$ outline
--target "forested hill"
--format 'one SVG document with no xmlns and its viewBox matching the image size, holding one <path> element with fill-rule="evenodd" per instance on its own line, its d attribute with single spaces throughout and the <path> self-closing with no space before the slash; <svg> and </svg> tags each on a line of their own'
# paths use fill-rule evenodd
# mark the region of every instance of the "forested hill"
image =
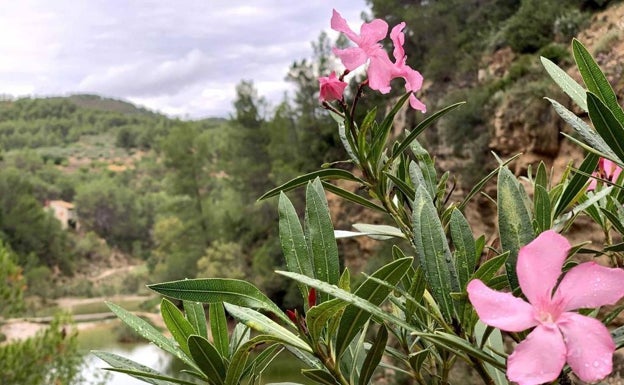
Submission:
<svg viewBox="0 0 624 385">
<path fill-rule="evenodd" d="M 312 169 L 336 155 L 333 125 L 313 94 L 279 105 L 270 119 L 260 114 L 267 104 L 256 92 L 252 82 L 242 81 L 238 87 L 231 119 L 212 118 L 195 121 L 184 121 L 146 110 L 122 101 L 91 95 L 43 98 L 26 98 L 0 101 L 0 249 L 10 249 L 15 263 L 23 269 L 29 294 L 44 297 L 105 294 L 136 291 L 149 281 L 220 275 L 248 279 L 281 299 L 289 292 L 288 285 L 272 282 L 270 272 L 280 264 L 280 248 L 277 240 L 276 201 L 256 203 L 256 199 L 269 189 L 303 171 Z M 114 287 L 92 285 L 86 279 L 97 275 L 100 269 L 126 263 L 141 264 L 143 268 Z M 65 228 L 67 223 L 54 218 L 50 204 L 62 200 L 78 214 L 76 228 Z M 297 82 L 295 75 L 292 80 L 301 87 L 316 88 L 315 80 Z M 293 70 L 306 71 L 308 64 L 293 65 Z"/>
</svg>

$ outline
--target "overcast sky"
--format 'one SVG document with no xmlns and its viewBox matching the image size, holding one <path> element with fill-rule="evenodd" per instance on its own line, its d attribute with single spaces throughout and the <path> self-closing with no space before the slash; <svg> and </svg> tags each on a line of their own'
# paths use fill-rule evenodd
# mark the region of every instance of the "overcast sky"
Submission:
<svg viewBox="0 0 624 385">
<path fill-rule="evenodd" d="M 176 0 L 128 1 L 114 0 L 80 1 L 58 0 L 0 1 L 0 93 L 15 96 L 42 96 L 92 93 L 123 99 L 169 115 L 190 118 L 217 116 L 227 117 L 231 111 L 235 85 L 242 79 L 253 80 L 260 94 L 276 104 L 289 87 L 284 78 L 291 62 L 311 56 L 311 42 L 316 40 L 320 32 L 329 29 L 332 8 L 336 8 L 350 23 L 355 30 L 359 30 L 361 12 L 367 10 L 365 0 L 299 1 L 279 0 Z"/>
</svg>

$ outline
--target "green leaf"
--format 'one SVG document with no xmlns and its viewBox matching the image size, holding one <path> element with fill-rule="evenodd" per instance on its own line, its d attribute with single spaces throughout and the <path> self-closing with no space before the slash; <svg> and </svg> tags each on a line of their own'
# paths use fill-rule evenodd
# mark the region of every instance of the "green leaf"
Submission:
<svg viewBox="0 0 624 385">
<path fill-rule="evenodd" d="M 624 162 L 624 128 L 611 109 L 605 105 L 597 96 L 590 92 L 587 92 L 587 99 L 590 118 L 596 130 L 619 159 L 619 163 Z"/>
<path fill-rule="evenodd" d="M 351 192 L 336 186 L 335 185 L 325 181 L 323 181 L 322 184 L 324 188 L 328 191 L 333 193 L 347 200 L 365 207 L 378 211 L 385 213 L 386 211 L 383 207 L 360 196 Z"/>
<path fill-rule="evenodd" d="M 277 274 L 285 276 L 327 293 L 332 296 L 343 300 L 371 314 L 377 318 L 390 324 L 394 324 L 409 331 L 415 336 L 420 337 L 437 345 L 438 346 L 460 355 L 464 352 L 477 358 L 489 362 L 498 367 L 500 366 L 496 359 L 458 337 L 438 332 L 432 333 L 422 332 L 422 330 L 400 318 L 379 308 L 379 306 L 374 304 L 335 286 L 313 278 L 291 272 L 281 271 L 276 271 Z M 469 359 L 465 355 L 464 359 Z"/>
<path fill-rule="evenodd" d="M 135 374 L 126 373 L 135 378 L 154 385 L 170 385 L 171 382 L 163 379 L 159 379 L 148 377 L 144 377 L 144 375 L 163 376 L 162 374 L 149 367 L 142 365 L 124 357 L 112 353 L 101 351 L 91 351 L 92 354 L 104 361 L 116 369 L 121 369 L 131 371 Z"/>
<path fill-rule="evenodd" d="M 382 237 L 385 237 L 385 239 L 396 238 L 405 238 L 405 236 L 400 229 L 393 226 L 385 225 L 381 225 L 358 223 L 351 225 L 357 230 L 368 235 L 374 235 Z M 370 237 L 374 238 L 373 236 Z"/>
<path fill-rule="evenodd" d="M 548 177 L 546 169 L 546 167 L 543 161 L 540 161 L 540 162 L 537 169 L 535 177 L 535 185 L 538 185 L 542 187 L 547 190 L 548 190 Z"/>
<path fill-rule="evenodd" d="M 472 278 L 475 279 L 479 279 L 487 284 L 494 276 L 499 269 L 501 269 L 507 259 L 508 259 L 509 251 L 506 252 L 499 255 L 488 260 L 481 265 L 475 273 Z"/>
<path fill-rule="evenodd" d="M 334 378 L 331 374 L 324 370 L 320 369 L 302 369 L 301 373 L 306 377 L 314 381 L 319 384 L 328 385 L 340 385 Z"/>
<path fill-rule="evenodd" d="M 470 277 L 474 273 L 477 259 L 475 241 L 469 223 L 461 212 L 457 208 L 453 208 L 451 215 L 450 226 L 451 237 L 455 250 L 455 267 L 458 274 L 460 286 L 462 290 L 466 287 Z"/>
<path fill-rule="evenodd" d="M 302 186 L 315 179 L 318 178 L 322 180 L 333 180 L 340 179 L 353 181 L 364 185 L 366 183 L 349 172 L 341 169 L 328 168 L 315 171 L 295 178 L 263 194 L 258 200 L 263 200 L 274 196 L 279 195 L 280 191 L 286 192 L 298 187 Z"/>
<path fill-rule="evenodd" d="M 505 351 L 502 335 L 500 330 L 491 328 L 479 321 L 478 321 L 475 327 L 475 336 L 478 344 L 484 346 L 484 350 L 489 353 L 499 361 L 501 365 L 505 365 L 505 359 L 497 354 Z M 484 367 L 496 385 L 508 385 L 509 383 L 506 378 L 504 371 L 491 365 L 486 363 Z"/>
<path fill-rule="evenodd" d="M 308 250 L 302 227 L 297 214 L 291 202 L 284 193 L 280 193 L 278 208 L 279 216 L 279 233 L 281 245 L 287 268 L 291 271 L 302 274 L 312 276 L 314 275 L 313 265 Z M 298 284 L 299 289 L 303 299 L 307 298 L 308 290 L 304 285 Z"/>
<path fill-rule="evenodd" d="M 453 300 L 450 295 L 451 292 L 460 292 L 459 280 L 448 244 L 445 233 L 430 196 L 422 185 L 417 187 L 412 216 L 413 220 L 414 242 L 420 264 L 431 292 L 447 320 L 451 319 L 454 314 Z"/>
<path fill-rule="evenodd" d="M 425 186 L 430 197 L 435 197 L 437 192 L 437 185 L 436 172 L 433 160 L 429 154 L 417 141 L 413 141 L 411 145 L 412 151 L 418 162 L 418 166 L 422 173 L 425 182 Z"/>
<path fill-rule="evenodd" d="M 598 164 L 599 160 L 598 156 L 589 152 L 579 168 L 580 173 L 575 173 L 571 180 L 565 187 L 556 205 L 554 216 L 556 218 L 562 213 L 573 203 L 577 201 L 579 196 L 585 191 L 585 186 L 589 177 L 586 175 L 591 175 Z"/>
<path fill-rule="evenodd" d="M 212 384 L 222 385 L 224 382 L 226 374 L 226 369 L 222 357 L 215 347 L 205 338 L 197 335 L 191 335 L 188 340 L 188 346 L 192 357 L 204 374 L 205 374 Z"/>
<path fill-rule="evenodd" d="M 551 228 L 552 224 L 551 210 L 550 199 L 548 192 L 545 188 L 540 185 L 535 184 L 534 189 L 534 218 L 536 222 L 537 228 L 537 232 L 540 233 L 547 230 Z"/>
<path fill-rule="evenodd" d="M 260 290 L 250 283 L 242 280 L 218 278 L 205 278 L 201 279 L 188 279 L 148 285 L 150 289 L 163 295 L 173 298 L 184 300 L 206 303 L 226 302 L 236 305 L 265 310 L 273 313 L 288 324 L 292 324 L 286 315 L 265 295 Z"/>
<path fill-rule="evenodd" d="M 360 164 L 360 161 L 355 153 L 353 149 L 354 143 L 351 133 L 347 131 L 345 124 L 345 120 L 343 116 L 337 114 L 330 110 L 330 114 L 338 124 L 338 128 L 339 136 L 341 142 L 347 153 L 351 159 L 356 164 Z"/>
<path fill-rule="evenodd" d="M 187 320 L 190 322 L 194 329 L 196 334 L 206 338 L 208 337 L 205 311 L 202 304 L 198 302 L 192 301 L 183 301 L 183 305 Z"/>
<path fill-rule="evenodd" d="M 347 305 L 343 300 L 334 299 L 322 303 L 316 306 L 311 307 L 306 314 L 306 322 L 312 341 L 319 341 L 323 329 L 329 320 L 334 317 L 339 316 L 342 311 Z"/>
<path fill-rule="evenodd" d="M 588 51 L 577 39 L 573 39 L 573 54 L 579 70 L 587 87 L 589 92 L 594 93 L 605 105 L 612 112 L 616 119 L 620 124 L 624 124 L 624 112 L 618 103 L 617 98 L 611 86 L 603 73 Z M 591 108 L 588 100 L 588 106 L 591 113 Z"/>
<path fill-rule="evenodd" d="M 516 272 L 516 263 L 519 249 L 528 243 L 533 240 L 534 236 L 529 213 L 524 203 L 524 199 L 522 187 L 508 168 L 502 167 L 499 172 L 497 188 L 498 192 L 497 198 L 499 231 L 502 250 L 510 252 L 506 264 L 506 270 L 510 285 L 513 291 L 519 288 Z"/>
<path fill-rule="evenodd" d="M 586 112 L 587 112 L 586 94 L 586 90 L 573 79 L 563 70 L 550 60 L 544 57 L 540 57 L 542 64 L 548 73 L 555 82 L 567 95 L 571 97 L 574 102 Z"/>
<path fill-rule="evenodd" d="M 223 304 L 218 302 L 209 305 L 209 315 L 212 339 L 213 339 L 214 345 L 219 354 L 224 357 L 228 357 L 229 353 L 229 341 L 227 321 Z"/>
<path fill-rule="evenodd" d="M 317 179 L 313 182 L 308 184 L 306 192 L 305 229 L 306 239 L 312 257 L 314 272 L 314 277 L 332 284 L 338 283 L 340 271 L 338 251 L 334 235 L 334 230 L 329 213 L 326 197 L 322 186 L 320 180 Z M 321 302 L 328 299 L 327 295 L 321 294 L 319 298 Z"/>
<path fill-rule="evenodd" d="M 161 314 L 166 326 L 175 340 L 183 351 L 188 354 L 190 353 L 187 343 L 189 336 L 196 334 L 194 329 L 190 322 L 185 318 L 183 313 L 170 301 L 165 298 L 163 298 L 161 302 Z"/>
<path fill-rule="evenodd" d="M 414 189 L 404 181 L 388 172 L 389 173 L 384 173 L 396 186 L 400 191 L 406 198 L 406 199 L 411 201 L 414 199 L 415 193 Z M 417 167 L 414 163 L 414 166 L 417 170 Z M 420 175 L 422 176 L 422 172 Z M 418 179 L 418 175 L 416 178 Z"/>
<path fill-rule="evenodd" d="M 615 153 L 610 148 L 601 136 L 597 133 L 584 121 L 555 100 L 547 98 L 544 98 L 551 103 L 553 107 L 560 117 L 566 121 L 587 144 L 599 151 L 606 154 L 610 157 L 615 158 Z"/>
<path fill-rule="evenodd" d="M 153 326 L 146 321 L 115 304 L 110 302 L 105 302 L 111 311 L 122 321 L 141 336 L 153 343 L 161 349 L 170 353 L 185 363 L 194 368 L 198 369 L 194 362 L 177 346 L 175 345 L 173 341 L 168 339 Z"/>
<path fill-rule="evenodd" d="M 357 385 L 367 385 L 370 381 L 374 372 L 382 358 L 384 353 L 388 338 L 387 328 L 382 324 L 380 327 L 376 337 L 367 354 L 361 369 L 360 377 Z"/>
<path fill-rule="evenodd" d="M 402 140 L 394 152 L 393 150 L 391 159 L 394 159 L 401 153 L 410 146 L 410 145 L 417 137 L 421 133 L 438 119 L 449 112 L 466 103 L 464 102 L 459 102 L 446 107 L 438 111 L 425 119 L 415 127 L 403 141 Z"/>
<path fill-rule="evenodd" d="M 369 277 L 355 290 L 354 295 L 364 299 L 370 303 L 379 306 L 387 297 L 391 293 L 391 288 L 380 285 L 374 279 L 386 281 L 391 287 L 395 286 L 405 274 L 412 263 L 413 259 L 408 257 L 394 261 L 382 267 L 376 271 Z M 370 318 L 369 313 L 355 306 L 350 305 L 346 307 L 342 316 L 336 337 L 335 349 L 337 358 L 341 355 L 355 337 L 362 327 Z"/>
<path fill-rule="evenodd" d="M 225 385 L 239 385 L 242 376 L 245 370 L 250 353 L 256 346 L 264 344 L 272 340 L 263 335 L 259 335 L 243 343 L 234 353 L 227 369 L 225 381 Z"/>
<path fill-rule="evenodd" d="M 278 340 L 283 343 L 305 351 L 313 352 L 307 343 L 282 326 L 276 323 L 264 315 L 252 309 L 251 309 L 230 304 L 225 304 L 226 310 L 235 318 L 249 327 L 263 334 L 275 337 Z"/>
<path fill-rule="evenodd" d="M 153 383 L 147 380 L 152 380 L 165 381 L 164 384 L 173 383 L 184 385 L 197 385 L 193 382 L 189 382 L 160 374 L 155 374 L 150 372 L 146 372 L 127 369 L 117 368 L 105 368 L 105 370 L 121 373 L 127 374 L 140 380 L 146 382 Z M 159 384 L 163 384 L 163 382 L 156 382 Z"/>
</svg>

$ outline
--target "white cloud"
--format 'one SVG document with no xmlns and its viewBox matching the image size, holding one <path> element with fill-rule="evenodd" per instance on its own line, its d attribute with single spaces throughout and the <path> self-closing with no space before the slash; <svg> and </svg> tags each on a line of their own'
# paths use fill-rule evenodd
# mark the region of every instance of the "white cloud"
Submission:
<svg viewBox="0 0 624 385">
<path fill-rule="evenodd" d="M 225 116 L 231 111 L 235 85 L 242 79 L 253 80 L 261 94 L 277 104 L 291 85 L 283 80 L 291 63 L 311 55 L 310 42 L 316 40 L 321 30 L 328 30 L 332 7 L 336 7 L 353 26 L 357 25 L 360 12 L 365 10 L 364 0 L 344 0 L 305 2 L 288 2 L 277 0 L 260 0 L 253 2 L 238 0 L 198 0 L 127 2 L 119 0 L 96 0 L 87 2 L 34 0 L 4 2 L 0 7 L 0 58 L 0 94 L 68 94 L 74 92 L 88 92 L 127 99 L 166 113 L 196 118 L 212 115 Z"/>
</svg>

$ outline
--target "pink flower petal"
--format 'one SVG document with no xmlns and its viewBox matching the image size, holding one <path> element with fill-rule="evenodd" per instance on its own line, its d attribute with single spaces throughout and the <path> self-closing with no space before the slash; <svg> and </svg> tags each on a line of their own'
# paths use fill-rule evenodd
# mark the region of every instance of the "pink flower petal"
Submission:
<svg viewBox="0 0 624 385">
<path fill-rule="evenodd" d="M 366 54 L 362 49 L 355 47 L 352 47 L 344 49 L 339 49 L 335 48 L 332 50 L 334 54 L 340 58 L 345 68 L 351 71 L 362 65 L 366 62 L 368 58 Z"/>
<path fill-rule="evenodd" d="M 371 57 L 369 66 L 367 72 L 370 88 L 379 91 L 383 94 L 389 93 L 391 89 L 390 84 L 392 77 L 392 64 L 386 54 L 385 57 L 382 55 Z"/>
<path fill-rule="evenodd" d="M 562 301 L 563 311 L 573 310 L 581 308 L 593 308 L 616 303 L 620 298 L 624 297 L 624 270 L 619 268 L 609 268 L 601 266 L 594 262 L 587 262 L 576 266 L 566 273 L 559 286 L 552 301 L 555 302 Z"/>
<path fill-rule="evenodd" d="M 521 385 L 532 385 L 550 382 L 556 379 L 560 373 L 565 363 L 566 357 L 566 350 L 563 339 L 560 332 L 554 324 L 548 325 L 538 325 L 527 337 L 527 338 L 517 345 L 514 351 L 509 357 L 507 363 L 507 375 L 510 380 L 517 382 Z"/>
<path fill-rule="evenodd" d="M 418 99 L 416 97 L 413 93 L 409 98 L 410 102 L 410 105 L 413 109 L 421 111 L 422 113 L 426 113 L 426 105 Z"/>
<path fill-rule="evenodd" d="M 397 65 L 402 65 L 405 61 L 405 52 L 403 47 L 405 39 L 404 33 L 402 31 L 405 26 L 405 21 L 393 27 L 391 31 L 390 36 L 394 46 L 393 55 L 395 59 Z"/>
<path fill-rule="evenodd" d="M 360 39 L 358 35 L 349 27 L 347 22 L 334 8 L 332 15 L 330 23 L 331 28 L 336 31 L 344 33 L 349 39 L 356 43 L 359 43 Z"/>
<path fill-rule="evenodd" d="M 560 275 L 563 264 L 566 258 L 570 245 L 567 239 L 551 229 L 542 233 L 534 240 L 520 249 L 517 262 L 517 273 L 521 289 L 528 299 L 531 304 L 538 305 L 546 302 L 550 302 L 552 291 Z"/>
<path fill-rule="evenodd" d="M 567 350 L 567 362 L 580 379 L 586 382 L 594 382 L 602 379 L 612 372 L 612 359 L 615 348 L 615 345 L 607 328 L 599 321 L 590 317 L 583 316 L 579 314 L 566 312 L 561 315 L 557 321 L 557 324 L 563 334 Z"/>
<path fill-rule="evenodd" d="M 475 308 L 479 317 L 485 324 L 499 328 L 506 331 L 515 332 L 525 330 L 538 324 L 533 315 L 533 307 L 522 299 L 515 297 L 509 293 L 498 292 L 489 288 L 481 280 L 473 280 L 467 285 L 467 290 L 470 301 Z"/>
<path fill-rule="evenodd" d="M 363 24 L 360 30 L 360 42 L 358 43 L 364 50 L 366 46 L 371 46 L 375 45 L 386 37 L 388 30 L 388 24 L 383 20 L 379 19 L 375 19 L 368 23 Z"/>
<path fill-rule="evenodd" d="M 622 170 L 616 163 L 610 160 L 604 158 L 600 158 L 602 163 L 601 165 L 604 171 L 606 178 L 613 182 L 615 182 L 618 178 Z"/>
</svg>

